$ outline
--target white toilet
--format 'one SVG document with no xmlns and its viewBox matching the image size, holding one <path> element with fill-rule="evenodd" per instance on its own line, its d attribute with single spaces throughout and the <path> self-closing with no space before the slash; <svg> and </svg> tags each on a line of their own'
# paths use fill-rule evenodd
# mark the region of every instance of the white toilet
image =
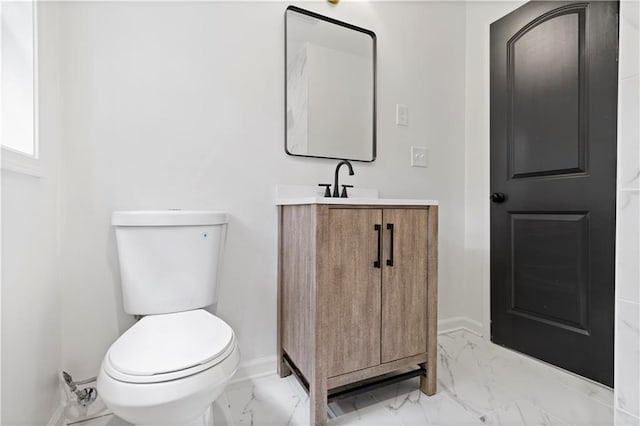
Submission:
<svg viewBox="0 0 640 426">
<path fill-rule="evenodd" d="M 127 313 L 144 316 L 112 345 L 105 356 L 98 377 L 98 392 L 108 407 L 119 417 L 137 425 L 212 425 L 212 403 L 222 392 L 236 371 L 240 360 L 239 350 L 233 330 L 221 319 L 202 309 L 217 302 L 217 273 L 225 241 L 227 217 L 224 212 L 167 210 L 169 211 L 122 211 L 113 213 L 112 220 L 115 229 L 121 273 L 124 309 Z"/>
</svg>

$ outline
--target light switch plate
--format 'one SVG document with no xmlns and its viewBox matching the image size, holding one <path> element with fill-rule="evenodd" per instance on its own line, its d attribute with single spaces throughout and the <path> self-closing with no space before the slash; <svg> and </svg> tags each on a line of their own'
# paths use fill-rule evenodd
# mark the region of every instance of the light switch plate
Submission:
<svg viewBox="0 0 640 426">
<path fill-rule="evenodd" d="M 411 167 L 427 167 L 428 154 L 428 150 L 426 147 L 418 146 L 411 146 Z"/>
<path fill-rule="evenodd" d="M 408 106 L 403 104 L 396 104 L 396 125 L 407 126 L 408 126 Z"/>
</svg>

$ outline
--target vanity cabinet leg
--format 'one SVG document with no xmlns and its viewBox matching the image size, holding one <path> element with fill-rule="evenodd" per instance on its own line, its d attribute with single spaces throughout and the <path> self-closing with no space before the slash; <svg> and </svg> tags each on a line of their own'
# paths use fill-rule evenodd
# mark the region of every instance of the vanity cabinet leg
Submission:
<svg viewBox="0 0 640 426">
<path fill-rule="evenodd" d="M 437 291 L 438 269 L 438 206 L 429 206 L 428 254 L 427 297 L 427 362 L 420 365 L 426 370 L 426 374 L 420 378 L 420 388 L 422 392 L 429 396 L 434 395 L 437 390 L 437 359 L 438 355 L 437 330 Z"/>
<path fill-rule="evenodd" d="M 421 364 L 419 365 L 426 370 L 425 375 L 420 376 L 420 388 L 421 392 L 429 396 L 435 395 L 437 389 L 437 385 L 436 366 L 437 361 L 435 356 L 433 357 L 429 356 L 429 362 Z"/>
<path fill-rule="evenodd" d="M 292 372 L 285 362 L 284 359 L 282 350 L 280 349 L 278 352 L 277 368 L 277 372 L 280 378 L 283 378 L 288 376 L 292 374 Z"/>
<path fill-rule="evenodd" d="M 327 403 L 328 405 L 327 394 L 326 380 L 318 380 L 323 383 L 311 383 L 309 395 L 310 399 L 310 424 L 313 426 L 326 426 L 328 421 L 327 412 Z"/>
</svg>

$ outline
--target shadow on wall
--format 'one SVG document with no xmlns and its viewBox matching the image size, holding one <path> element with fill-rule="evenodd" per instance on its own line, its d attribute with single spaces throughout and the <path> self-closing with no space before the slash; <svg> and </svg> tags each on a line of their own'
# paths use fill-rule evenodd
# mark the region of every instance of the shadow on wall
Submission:
<svg viewBox="0 0 640 426">
<path fill-rule="evenodd" d="M 275 239 L 275 229 L 265 226 L 257 226 L 248 222 L 244 222 L 229 210 L 226 240 L 218 277 L 218 285 L 217 306 L 212 307 L 208 310 L 225 320 L 237 333 L 240 329 L 233 319 L 236 315 L 232 315 L 233 312 L 243 312 L 243 321 L 255 324 L 257 329 L 265 321 L 259 317 L 259 308 L 255 305 L 265 305 L 273 307 L 270 321 L 276 322 L 276 301 L 275 297 L 277 262 L 275 257 L 276 247 L 272 250 L 263 252 L 261 256 L 249 260 L 245 254 L 255 251 L 256 247 L 270 247 Z M 238 336 L 240 342 L 250 342 L 262 345 L 273 341 L 274 337 L 266 333 L 257 333 L 252 336 Z M 260 274 L 260 271 L 271 271 L 268 275 Z M 251 293 L 251 297 L 246 296 Z"/>
<path fill-rule="evenodd" d="M 123 333 L 135 323 L 135 319 L 124 311 L 121 281 L 120 270 L 115 233 L 112 226 L 110 225 L 108 233 L 106 248 L 106 257 L 108 268 L 111 273 L 111 281 L 113 284 L 113 292 L 116 303 L 117 311 L 116 318 L 118 331 L 120 335 Z"/>
</svg>

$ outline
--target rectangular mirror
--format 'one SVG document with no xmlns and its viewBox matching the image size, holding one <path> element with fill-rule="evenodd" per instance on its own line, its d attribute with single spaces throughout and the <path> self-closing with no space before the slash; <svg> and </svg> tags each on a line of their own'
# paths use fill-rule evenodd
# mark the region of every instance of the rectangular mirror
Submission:
<svg viewBox="0 0 640 426">
<path fill-rule="evenodd" d="M 370 162 L 375 160 L 376 154 L 376 35 L 371 31 L 290 5 L 285 12 L 285 150 L 289 155 L 338 159 Z"/>
</svg>

